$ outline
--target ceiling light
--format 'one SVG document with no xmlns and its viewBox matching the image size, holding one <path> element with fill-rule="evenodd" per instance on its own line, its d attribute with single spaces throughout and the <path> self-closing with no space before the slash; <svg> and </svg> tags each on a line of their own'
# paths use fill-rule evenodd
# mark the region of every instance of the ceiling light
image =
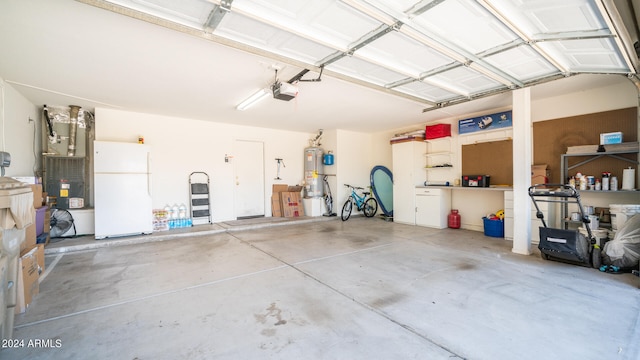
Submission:
<svg viewBox="0 0 640 360">
<path fill-rule="evenodd" d="M 260 101 L 268 96 L 271 92 L 267 89 L 262 88 L 258 91 L 243 101 L 238 105 L 237 105 L 236 109 L 240 111 L 243 111 L 259 102 Z"/>
</svg>

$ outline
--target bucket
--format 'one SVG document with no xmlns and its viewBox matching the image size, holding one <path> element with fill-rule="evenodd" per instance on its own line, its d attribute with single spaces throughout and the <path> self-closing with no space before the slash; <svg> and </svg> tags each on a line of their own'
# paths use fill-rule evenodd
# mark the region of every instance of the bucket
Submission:
<svg viewBox="0 0 640 360">
<path fill-rule="evenodd" d="M 610 239 L 609 236 L 609 231 L 606 229 L 596 229 L 591 231 L 593 236 L 596 237 L 597 243 L 598 244 L 602 246 L 605 243 Z M 579 232 L 586 237 L 588 236 L 588 232 L 583 228 L 579 228 Z"/>
<path fill-rule="evenodd" d="M 497 237 L 501 238 L 504 237 L 504 224 L 502 220 L 496 219 L 490 219 L 483 216 L 484 228 L 484 236 Z"/>
<path fill-rule="evenodd" d="M 634 204 L 609 204 L 610 210 L 612 229 L 617 230 L 621 228 L 626 222 L 630 218 L 634 215 L 640 213 L 640 205 Z"/>
<path fill-rule="evenodd" d="M 600 229 L 599 228 L 599 216 L 595 215 L 588 215 L 589 221 L 589 223 L 588 224 L 584 224 L 585 228 L 587 225 L 592 231 Z"/>
</svg>

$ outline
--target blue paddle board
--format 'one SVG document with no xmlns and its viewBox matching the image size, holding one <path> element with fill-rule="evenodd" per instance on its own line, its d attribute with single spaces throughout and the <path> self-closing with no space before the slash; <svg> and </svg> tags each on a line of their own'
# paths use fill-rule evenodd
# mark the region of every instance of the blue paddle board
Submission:
<svg viewBox="0 0 640 360">
<path fill-rule="evenodd" d="M 371 170 L 370 179 L 373 194 L 380 206 L 385 216 L 392 217 L 393 215 L 393 179 L 391 171 L 384 166 L 377 165 Z"/>
</svg>

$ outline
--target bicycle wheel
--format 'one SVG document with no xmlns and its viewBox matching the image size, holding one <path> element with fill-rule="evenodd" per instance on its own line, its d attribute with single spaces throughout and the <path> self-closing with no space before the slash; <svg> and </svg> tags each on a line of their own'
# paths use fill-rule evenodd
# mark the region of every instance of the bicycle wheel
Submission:
<svg viewBox="0 0 640 360">
<path fill-rule="evenodd" d="M 376 213 L 378 208 L 378 204 L 375 198 L 371 197 L 369 197 L 365 202 L 363 210 L 365 216 L 368 217 L 373 217 Z"/>
<path fill-rule="evenodd" d="M 344 204 L 342 210 L 341 217 L 342 221 L 347 221 L 349 218 L 351 214 L 353 205 L 352 202 L 351 198 L 349 198 Z"/>
</svg>

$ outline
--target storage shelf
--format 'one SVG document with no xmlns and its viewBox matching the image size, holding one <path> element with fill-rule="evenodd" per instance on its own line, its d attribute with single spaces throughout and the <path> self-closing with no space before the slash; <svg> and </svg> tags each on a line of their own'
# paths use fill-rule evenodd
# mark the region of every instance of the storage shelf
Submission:
<svg viewBox="0 0 640 360">
<path fill-rule="evenodd" d="M 441 156 L 449 156 L 453 155 L 453 153 L 449 151 L 443 151 L 441 152 L 426 153 L 424 154 L 426 157 Z"/>
<path fill-rule="evenodd" d="M 580 226 L 584 224 L 582 221 L 578 221 L 567 219 L 563 219 L 564 224 L 580 225 Z M 612 228 L 611 223 L 599 222 L 599 227 L 606 228 Z"/>
<path fill-rule="evenodd" d="M 561 181 L 565 181 L 569 171 L 575 168 L 595 160 L 602 157 L 610 157 L 631 163 L 637 165 L 639 161 L 626 158 L 618 155 L 627 154 L 638 154 L 638 151 L 614 151 L 610 152 L 583 153 L 575 154 L 561 154 Z M 590 157 L 590 158 L 570 166 L 568 163 L 568 157 Z"/>
<path fill-rule="evenodd" d="M 435 139 L 425 139 L 427 152 L 424 154 L 426 162 L 425 170 L 427 181 L 431 181 L 437 183 L 446 181 L 447 182 L 452 182 L 451 178 L 454 177 L 454 171 L 456 159 L 453 150 L 454 139 L 450 136 L 446 136 Z"/>
<path fill-rule="evenodd" d="M 569 171 L 583 165 L 603 157 L 610 157 L 637 165 L 640 163 L 636 160 L 630 159 L 620 156 L 624 154 L 638 154 L 638 151 L 608 151 L 604 152 L 585 153 L 565 154 L 561 154 L 561 159 L 560 178 L 563 183 L 566 181 Z M 609 196 L 618 193 L 622 194 L 639 193 L 637 190 L 618 190 L 614 191 L 608 190 L 609 191 L 597 190 L 577 190 L 578 193 L 589 194 L 605 194 Z M 566 229 L 570 223 L 565 220 L 567 217 L 568 211 L 568 207 L 566 204 L 561 207 L 561 217 L 564 221 L 564 228 Z M 570 157 L 588 157 L 587 159 L 572 165 L 568 163 Z"/>
<path fill-rule="evenodd" d="M 425 167 L 425 170 L 429 171 L 430 170 L 439 170 L 452 169 L 455 167 L 451 166 L 432 166 L 430 167 Z"/>
<path fill-rule="evenodd" d="M 450 141 L 453 138 L 450 136 L 445 136 L 447 137 L 443 137 L 434 139 L 426 139 L 422 141 L 429 143 L 430 142 L 436 142 L 446 140 Z"/>
</svg>

